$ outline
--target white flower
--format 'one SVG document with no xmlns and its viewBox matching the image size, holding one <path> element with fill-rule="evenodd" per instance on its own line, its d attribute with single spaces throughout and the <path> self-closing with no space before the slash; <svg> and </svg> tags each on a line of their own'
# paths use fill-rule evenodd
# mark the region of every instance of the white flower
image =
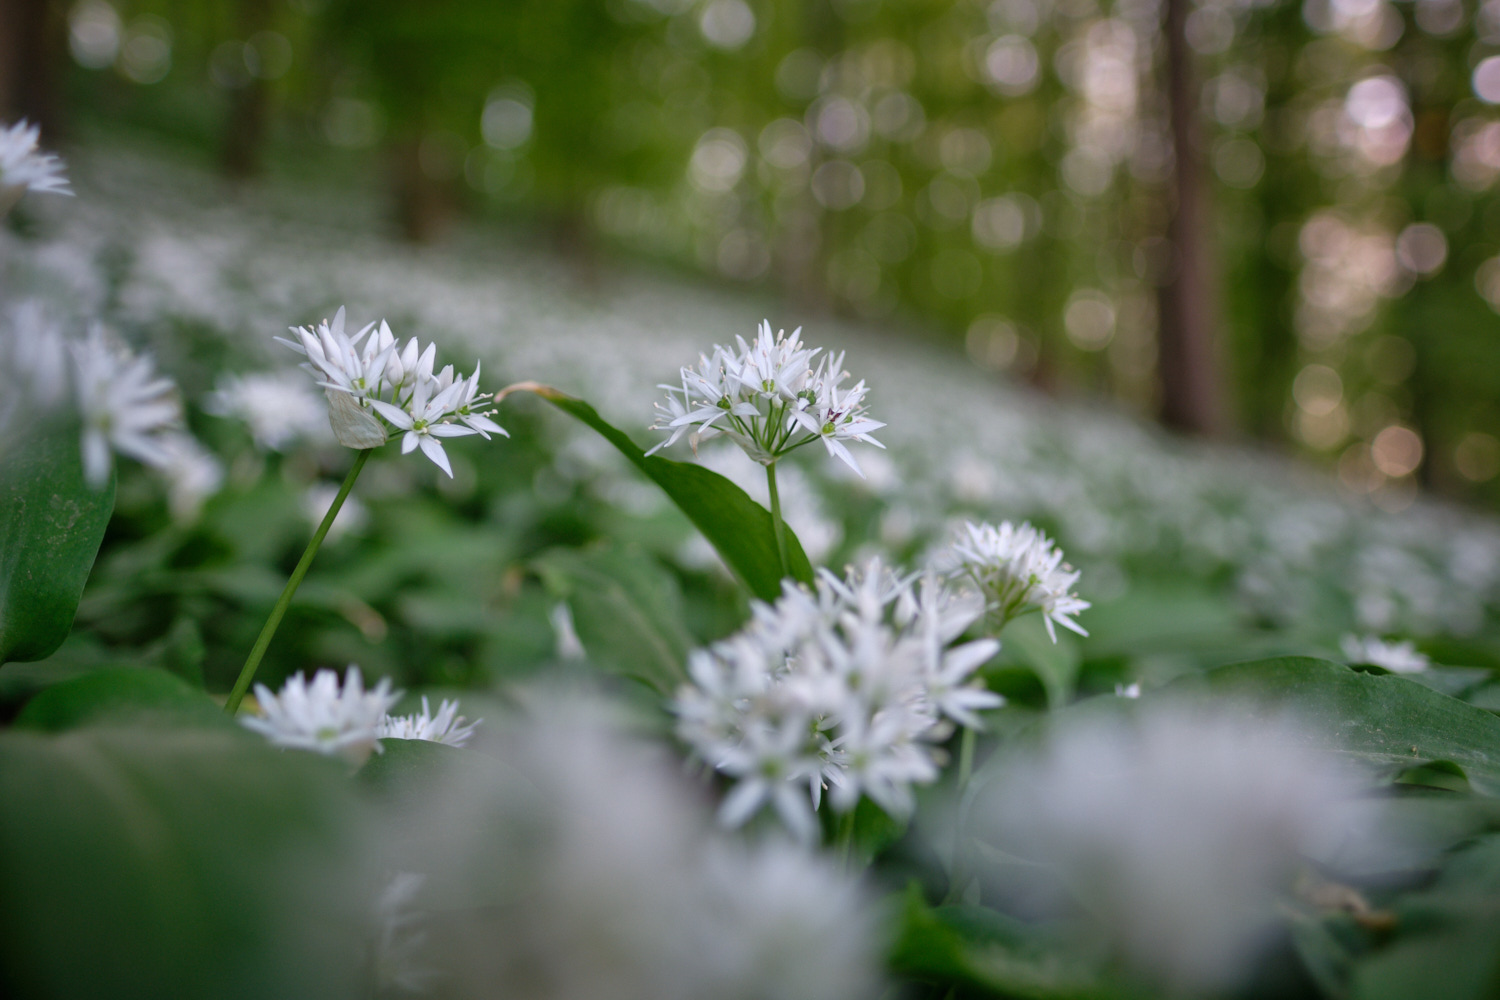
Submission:
<svg viewBox="0 0 1500 1000">
<path fill-rule="evenodd" d="M 1013 618 L 1031 611 L 1041 611 L 1050 637 L 1056 642 L 1054 622 L 1082 635 L 1089 634 L 1070 617 L 1091 606 L 1070 591 L 1081 575 L 1063 561 L 1063 553 L 1045 534 L 1024 521 L 1019 527 L 1006 520 L 999 525 L 966 523 L 965 534 L 951 545 L 951 558 L 958 563 L 953 575 L 972 579 L 986 599 L 1000 629 Z"/>
<path fill-rule="evenodd" d="M 1386 641 L 1372 635 L 1362 637 L 1352 634 L 1347 634 L 1341 638 L 1341 649 L 1348 663 L 1373 665 L 1395 673 L 1412 673 L 1425 671 L 1432 666 L 1430 658 L 1416 649 L 1412 641 Z"/>
<path fill-rule="evenodd" d="M 429 399 L 426 394 L 436 385 L 428 381 L 418 381 L 405 409 L 380 400 L 370 401 L 375 410 L 395 427 L 405 432 L 402 443 L 402 454 L 408 454 L 419 447 L 428 458 L 451 478 L 454 473 L 439 438 L 474 435 L 481 432 L 472 427 L 445 422 L 453 413 L 453 407 L 466 385 L 462 382 L 450 385 Z"/>
<path fill-rule="evenodd" d="M 38 151 L 39 127 L 22 120 L 8 127 L 0 127 L 0 201 L 6 200 L 6 194 L 16 197 L 27 190 L 72 195 L 67 178 L 63 175 L 64 165 L 58 156 Z"/>
<path fill-rule="evenodd" d="M 983 601 L 950 592 L 930 573 L 915 592 L 913 576 L 895 573 L 876 559 L 839 577 L 823 569 L 811 591 L 788 583 L 782 597 L 771 605 L 755 603 L 751 623 L 737 635 L 689 657 L 690 682 L 679 691 L 675 704 L 679 735 L 710 765 L 736 782 L 721 806 L 720 821 L 737 827 L 769 803 L 792 833 L 807 842 L 817 836 L 814 811 L 826 790 L 835 811 L 848 811 L 865 795 L 894 816 L 912 811 L 911 785 L 932 782 L 940 772 L 935 746 L 953 733 L 953 722 L 978 727 L 977 712 L 1003 703 L 972 677 L 1000 646 L 993 638 L 954 645 L 967 628 L 984 613 Z"/>
<path fill-rule="evenodd" d="M 885 425 L 866 416 L 862 400 L 867 390 L 863 382 L 843 391 L 838 386 L 849 374 L 842 371 L 843 355 L 825 357 L 816 368 L 811 362 L 821 349 L 802 347 L 799 328 L 789 336 L 783 332 L 774 335 L 768 322 L 763 321 L 753 345 L 737 337 L 738 350 L 716 345 L 712 355 L 701 355 L 698 368 L 681 368 L 681 386 L 661 385 L 667 392 L 665 404 L 657 403 L 658 419 L 653 428 L 670 430 L 670 436 L 647 452 L 653 455 L 690 431 L 692 445 L 722 433 L 736 442 L 752 459 L 766 466 L 814 440 L 822 440 L 829 453 L 864 475 L 843 442 L 852 440 L 884 447 L 869 434 Z"/>
<path fill-rule="evenodd" d="M 439 439 L 478 434 L 490 440 L 491 434 L 509 435 L 489 417 L 496 411 L 486 404 L 492 395 L 478 391 L 479 366 L 471 377 L 457 376 L 451 365 L 435 375 L 436 344 L 423 348 L 415 337 L 400 348 L 386 321 L 369 325 L 351 337 L 345 333 L 345 310 L 341 306 L 332 322 L 313 328 L 294 328 L 298 341 L 276 339 L 309 358 L 305 365 L 328 395 L 330 423 L 342 445 L 365 450 L 384 443 L 388 434 L 378 417 L 403 434 L 402 452 L 407 455 L 419 447 L 429 459 L 452 478 L 452 467 Z"/>
<path fill-rule="evenodd" d="M 1211 709 L 1139 703 L 1116 715 L 1095 713 L 1058 721 L 1037 750 L 1023 752 L 995 772 L 995 783 L 981 791 L 975 805 L 976 833 L 1006 853 L 1052 866 L 1079 891 L 1090 913 L 1137 965 L 1169 982 L 1169 994 L 1231 992 L 1276 923 L 1278 895 L 1291 889 L 1294 873 L 1308 861 L 1328 863 L 1344 851 L 1381 850 L 1381 842 L 1372 835 L 1377 809 L 1363 795 L 1367 783 L 1331 754 L 1318 752 L 1313 734 L 1289 722 L 1268 722 L 1225 705 Z"/>
<path fill-rule="evenodd" d="M 392 692 L 389 678 L 383 678 L 373 690 L 365 691 L 359 667 L 350 664 L 341 690 L 336 672 L 326 669 L 318 670 L 309 686 L 301 671 L 289 679 L 277 695 L 261 684 L 255 685 L 255 696 L 264 714 L 260 717 L 246 717 L 241 720 L 244 726 L 263 735 L 275 745 L 341 756 L 356 764 L 362 763 L 373 752 L 381 752 L 377 735 L 389 710 L 401 696 L 401 692 Z"/>
<path fill-rule="evenodd" d="M 381 738 L 430 741 L 457 747 L 465 746 L 482 720 L 466 723 L 465 717 L 457 715 L 459 704 L 457 700 L 443 700 L 435 717 L 431 714 L 428 699 L 423 695 L 421 713 L 404 716 L 386 715 L 379 725 L 377 735 Z"/>
<path fill-rule="evenodd" d="M 300 376 L 292 371 L 254 373 L 243 376 L 228 374 L 217 380 L 215 389 L 204 399 L 204 411 L 218 416 L 238 418 L 246 423 L 257 447 L 279 452 L 299 439 L 327 438 L 326 406 Z"/>
<path fill-rule="evenodd" d="M 86 480 L 97 490 L 107 482 L 111 465 L 111 448 L 156 467 L 166 467 L 171 457 L 162 443 L 161 432 L 179 423 L 180 413 L 172 380 L 155 377 L 150 356 L 135 356 L 122 346 L 114 343 L 101 326 L 95 325 L 86 341 L 73 345 L 75 388 L 83 426 L 81 447 Z"/>
<path fill-rule="evenodd" d="M 204 501 L 218 491 L 224 480 L 224 469 L 219 460 L 188 433 L 170 432 L 160 437 L 159 444 L 166 457 L 161 470 L 167 480 L 170 509 L 174 518 L 180 522 L 190 521 L 196 517 Z"/>
<path fill-rule="evenodd" d="M 406 956 L 408 964 L 440 971 L 445 996 L 582 1000 L 812 997 L 839 1000 L 879 996 L 880 915 L 858 883 L 830 862 L 773 836 L 754 846 L 710 828 L 699 794 L 660 746 L 629 738 L 594 705 L 528 696 L 528 718 L 504 720 L 493 728 L 494 755 L 481 755 L 428 785 L 399 822 L 409 824 L 388 840 L 390 870 L 423 871 L 422 905 L 428 913 L 464 913 L 463 929 L 429 923 L 426 946 Z"/>
</svg>

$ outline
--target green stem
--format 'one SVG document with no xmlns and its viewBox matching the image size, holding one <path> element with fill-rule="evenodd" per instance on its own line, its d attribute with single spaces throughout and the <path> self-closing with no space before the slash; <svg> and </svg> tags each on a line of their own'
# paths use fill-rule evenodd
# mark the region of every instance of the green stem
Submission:
<svg viewBox="0 0 1500 1000">
<path fill-rule="evenodd" d="M 838 830 L 836 835 L 835 846 L 840 865 L 845 872 L 849 871 L 855 821 L 855 810 L 851 807 L 849 811 L 840 817 Z"/>
<path fill-rule="evenodd" d="M 971 727 L 965 726 L 961 735 L 958 780 L 958 786 L 960 797 L 965 793 L 972 773 L 976 739 L 975 730 Z"/>
<path fill-rule="evenodd" d="M 791 576 L 785 533 L 785 529 L 776 478 L 775 461 L 766 466 L 767 478 L 774 532 L 781 566 L 782 578 Z"/>
<path fill-rule="evenodd" d="M 976 739 L 976 732 L 972 727 L 964 726 L 960 741 L 957 796 L 958 804 L 956 814 L 950 873 L 949 889 L 944 900 L 944 904 L 952 904 L 959 901 L 968 881 L 967 860 L 965 849 L 965 830 L 969 808 L 968 789 L 972 773 Z"/>
<path fill-rule="evenodd" d="M 242 669 L 225 705 L 225 712 L 231 716 L 235 714 L 251 684 L 257 669 L 295 593 L 306 574 L 315 556 L 373 449 L 365 449 L 360 451 L 331 505 L 296 566 L 263 628 Z"/>
</svg>

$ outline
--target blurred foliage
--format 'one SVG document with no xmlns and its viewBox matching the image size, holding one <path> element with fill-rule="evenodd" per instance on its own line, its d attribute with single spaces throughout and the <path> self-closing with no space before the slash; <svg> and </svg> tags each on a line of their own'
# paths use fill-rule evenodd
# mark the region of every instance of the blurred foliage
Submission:
<svg viewBox="0 0 1500 1000">
<path fill-rule="evenodd" d="M 330 0 L 121 0 L 78 0 L 69 13 L 74 108 L 175 133 L 208 149 L 249 120 L 235 110 L 253 88 L 268 107 L 258 144 L 279 169 L 389 172 L 406 231 L 429 236 L 454 205 L 544 222 L 586 262 L 600 243 L 671 260 L 872 319 L 899 317 L 963 336 L 976 363 L 1052 386 L 1103 392 L 1148 410 L 1156 398 L 1157 285 L 1174 274 L 1173 248 L 1164 239 L 1173 167 L 1163 87 L 1162 6 L 1152 0 L 1012 0 L 896 3 L 877 0 L 575 0 L 511 5 L 455 0 L 422 6 Z M 1234 405 L 1244 431 L 1294 441 L 1336 465 L 1346 486 L 1392 509 L 1408 504 L 1414 478 L 1454 493 L 1493 500 L 1500 464 L 1500 371 L 1490 346 L 1500 294 L 1500 205 L 1492 191 L 1500 169 L 1500 62 L 1500 8 L 1451 0 L 1304 0 L 1300 3 L 1202 0 L 1189 13 L 1188 38 L 1197 53 Z"/>
</svg>

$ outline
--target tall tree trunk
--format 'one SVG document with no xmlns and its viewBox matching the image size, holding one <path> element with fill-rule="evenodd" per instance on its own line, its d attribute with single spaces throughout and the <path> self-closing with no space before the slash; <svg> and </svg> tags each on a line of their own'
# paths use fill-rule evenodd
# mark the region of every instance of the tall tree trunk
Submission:
<svg viewBox="0 0 1500 1000">
<path fill-rule="evenodd" d="M 1194 433 L 1217 434 L 1226 430 L 1219 338 L 1220 316 L 1210 213 L 1210 195 L 1204 171 L 1202 131 L 1199 116 L 1198 86 L 1185 28 L 1191 0 L 1166 0 L 1166 86 L 1174 153 L 1173 208 L 1167 234 L 1176 256 L 1175 274 L 1160 290 L 1159 370 L 1161 381 L 1161 416 L 1165 424 Z"/>
<path fill-rule="evenodd" d="M 249 177 L 259 172 L 263 147 L 269 123 L 269 87 L 261 74 L 250 76 L 246 84 L 232 91 L 221 153 L 221 167 L 228 176 L 238 178 Z M 247 39 L 270 27 L 272 11 L 269 0 L 238 0 L 238 31 Z"/>
<path fill-rule="evenodd" d="M 65 52 L 65 24 L 60 4 L 46 0 L 0 0 L 0 123 L 8 124 L 23 117 L 40 126 L 45 144 L 54 148 L 63 128 L 61 106 L 57 91 L 58 65 Z"/>
</svg>

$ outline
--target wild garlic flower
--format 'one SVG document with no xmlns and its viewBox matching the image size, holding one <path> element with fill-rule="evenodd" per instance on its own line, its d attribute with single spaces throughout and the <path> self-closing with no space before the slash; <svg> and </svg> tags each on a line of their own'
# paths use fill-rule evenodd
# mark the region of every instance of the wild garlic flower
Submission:
<svg viewBox="0 0 1500 1000">
<path fill-rule="evenodd" d="M 427 931 L 425 943 L 402 952 L 401 967 L 433 970 L 445 996 L 583 1000 L 801 997 L 840 1000 L 879 996 L 883 919 L 857 880 L 826 858 L 775 837 L 753 844 L 711 828 L 700 795 L 661 746 L 630 736 L 602 707 L 532 691 L 527 696 L 527 717 L 503 719 L 493 728 L 494 755 L 480 755 L 415 792 L 419 797 L 398 817 L 396 835 L 383 839 L 386 869 L 426 873 L 428 881 L 406 901 L 404 931 Z M 460 922 L 421 919 L 423 913 L 465 915 Z"/>
<path fill-rule="evenodd" d="M 24 119 L 7 127 L 0 127 L 0 213 L 27 191 L 72 195 L 61 158 L 38 151 L 39 127 L 28 123 Z"/>
<path fill-rule="evenodd" d="M 1350 664 L 1366 664 L 1376 666 L 1394 673 L 1415 673 L 1428 670 L 1432 664 L 1430 658 L 1416 649 L 1412 641 L 1385 641 L 1374 635 L 1362 636 L 1348 634 L 1342 637 L 1340 646 L 1345 658 Z"/>
<path fill-rule="evenodd" d="M 737 350 L 716 345 L 711 355 L 700 355 L 699 366 L 680 369 L 680 385 L 661 385 L 667 392 L 666 402 L 657 404 L 658 416 L 653 428 L 671 431 L 668 438 L 647 452 L 652 455 L 688 434 L 695 451 L 699 442 L 723 434 L 741 447 L 754 460 L 766 466 L 806 444 L 821 440 L 830 455 L 837 457 L 857 473 L 864 474 L 844 442 L 855 441 L 885 447 L 870 435 L 885 424 L 867 417 L 863 400 L 867 390 L 863 381 L 843 390 L 839 385 L 849 376 L 843 369 L 844 354 L 824 356 L 818 365 L 812 361 L 822 348 L 804 348 L 799 329 L 790 334 L 773 334 L 769 322 L 763 321 L 753 344 L 737 336 Z"/>
<path fill-rule="evenodd" d="M 865 795 L 893 815 L 907 815 L 913 807 L 911 785 L 935 781 L 940 771 L 938 744 L 951 734 L 954 722 L 978 727 L 977 712 L 1003 703 L 972 676 L 1000 647 L 993 638 L 958 644 L 954 641 L 985 611 L 978 598 L 951 592 L 931 573 L 917 586 L 914 576 L 895 574 L 877 559 L 840 577 L 822 569 L 812 590 L 789 583 L 775 604 L 754 604 L 752 622 L 737 635 L 689 657 L 690 682 L 679 691 L 675 703 L 679 735 L 712 767 L 736 781 L 720 810 L 721 823 L 738 827 L 769 803 L 792 833 L 809 842 L 816 837 L 815 811 L 826 789 L 834 810 L 847 812 Z"/>
<path fill-rule="evenodd" d="M 1291 889 L 1296 872 L 1308 862 L 1336 865 L 1339 857 L 1367 857 L 1386 848 L 1378 831 L 1379 807 L 1366 797 L 1368 781 L 1332 753 L 1316 750 L 1316 734 L 1288 720 L 1268 720 L 1229 704 L 1212 707 L 1120 701 L 1115 712 L 1058 719 L 1037 747 L 1017 753 L 975 799 L 973 833 L 1009 854 L 1055 867 L 1067 884 L 1083 888 L 1089 915 L 1135 965 L 1171 985 L 1170 995 L 1232 992 L 1276 927 L 1279 901 Z"/>
<path fill-rule="evenodd" d="M 471 377 L 457 376 L 450 365 L 435 375 L 436 344 L 429 343 L 425 348 L 413 337 L 402 348 L 385 321 L 368 325 L 351 335 L 345 330 L 345 309 L 341 306 L 333 319 L 312 327 L 293 328 L 298 340 L 276 339 L 309 359 L 302 366 L 312 374 L 328 398 L 330 423 L 338 440 L 347 447 L 367 449 L 386 443 L 389 428 L 403 433 L 402 451 L 404 455 L 418 449 L 451 478 L 453 470 L 440 439 L 474 435 L 509 434 L 492 419 L 491 394 L 478 391 L 479 366 Z"/>
<path fill-rule="evenodd" d="M 86 481 L 95 489 L 102 488 L 108 480 L 112 462 L 110 448 L 159 468 L 167 466 L 173 458 L 163 444 L 163 432 L 180 423 L 180 410 L 172 380 L 155 376 L 153 362 L 148 355 L 135 356 L 96 325 L 86 340 L 72 345 L 76 395 L 83 426 L 81 448 Z"/>
<path fill-rule="evenodd" d="M 377 735 L 381 738 L 430 741 L 457 747 L 466 746 L 483 719 L 466 724 L 465 717 L 458 715 L 459 700 L 443 700 L 436 715 L 432 715 L 427 697 L 423 696 L 421 714 L 397 716 L 386 715 L 379 725 Z"/>
<path fill-rule="evenodd" d="M 300 671 L 288 680 L 278 695 L 261 684 L 255 684 L 255 695 L 263 715 L 246 717 L 240 720 L 245 727 L 262 734 L 275 745 L 340 756 L 357 765 L 363 763 L 372 752 L 380 752 L 379 732 L 389 710 L 401 696 L 401 692 L 392 692 L 390 678 L 383 678 L 375 688 L 366 692 L 359 668 L 350 664 L 341 690 L 337 673 L 328 669 L 318 670 L 310 685 Z"/>
<path fill-rule="evenodd" d="M 290 371 L 253 373 L 246 375 L 227 374 L 218 379 L 214 389 L 203 401 L 203 409 L 211 415 L 244 420 L 257 447 L 271 451 L 281 452 L 300 439 L 328 438 L 326 406 L 300 376 Z"/>
<path fill-rule="evenodd" d="M 1071 591 L 1081 574 L 1063 561 L 1063 552 L 1045 534 L 1025 521 L 1018 526 L 1005 520 L 999 525 L 966 523 L 964 533 L 952 544 L 946 562 L 957 563 L 952 575 L 973 581 L 985 598 L 997 630 L 1016 617 L 1032 611 L 1041 611 L 1049 636 L 1056 642 L 1054 622 L 1082 635 L 1089 634 L 1070 617 L 1092 606 Z"/>
</svg>

